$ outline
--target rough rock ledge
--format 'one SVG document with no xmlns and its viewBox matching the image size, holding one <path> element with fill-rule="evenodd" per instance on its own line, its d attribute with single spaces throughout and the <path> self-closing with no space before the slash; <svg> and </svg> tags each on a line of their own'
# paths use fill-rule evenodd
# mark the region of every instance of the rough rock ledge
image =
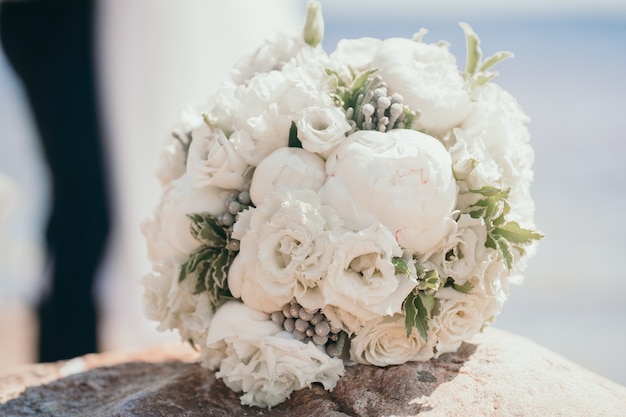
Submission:
<svg viewBox="0 0 626 417">
<path fill-rule="evenodd" d="M 435 361 L 380 368 L 356 365 L 350 368 L 331 394 L 318 386 L 294 393 L 288 402 L 269 410 L 241 406 L 238 397 L 215 378 L 213 374 L 194 363 L 195 352 L 180 346 L 169 346 L 137 353 L 112 352 L 86 356 L 58 363 L 29 365 L 0 376 L 0 416 L 62 416 L 119 417 L 142 416 L 228 417 L 243 416 L 287 417 L 402 416 L 558 416 L 575 417 L 626 416 L 626 388 L 592 373 L 520 336 L 491 328 L 462 346 L 458 352 Z"/>
</svg>

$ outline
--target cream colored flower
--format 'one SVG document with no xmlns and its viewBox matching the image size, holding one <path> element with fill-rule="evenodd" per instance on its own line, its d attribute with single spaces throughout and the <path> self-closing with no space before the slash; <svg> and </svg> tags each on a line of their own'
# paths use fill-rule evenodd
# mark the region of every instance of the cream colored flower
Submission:
<svg viewBox="0 0 626 417">
<path fill-rule="evenodd" d="M 226 192 L 220 189 L 209 186 L 197 188 L 193 186 L 188 175 L 184 175 L 165 187 L 160 203 L 155 210 L 154 217 L 143 222 L 141 228 L 148 246 L 148 256 L 153 261 L 160 261 L 168 259 L 174 259 L 181 263 L 185 261 L 189 254 L 199 247 L 200 243 L 194 239 L 190 232 L 190 221 L 187 215 L 191 213 L 206 212 L 213 214 L 218 214 L 222 212 Z"/>
<path fill-rule="evenodd" d="M 471 293 L 467 294 L 448 287 L 439 290 L 435 295 L 438 305 L 435 315 L 429 322 L 433 330 L 437 334 L 436 357 L 443 353 L 456 351 L 462 342 L 470 338 L 481 330 L 484 325 L 495 317 L 501 308 L 503 300 L 495 296 L 490 296 L 480 293 Z"/>
<path fill-rule="evenodd" d="M 144 311 L 149 319 L 160 322 L 156 330 L 162 331 L 171 330 L 177 330 L 183 341 L 193 340 L 195 344 L 202 344 L 206 337 L 209 325 L 213 316 L 208 297 L 208 293 L 195 294 L 195 281 L 189 278 L 183 282 L 179 282 L 180 265 L 173 261 L 167 261 L 153 264 L 153 271 L 145 276 L 142 281 L 144 287 L 143 302 Z"/>
<path fill-rule="evenodd" d="M 198 187 L 211 186 L 231 190 L 243 190 L 249 179 L 246 175 L 250 167 L 236 151 L 233 144 L 220 129 L 212 129 L 205 125 L 203 125 L 192 132 L 192 138 L 187 159 L 187 171 L 192 181 L 193 185 Z"/>
<path fill-rule="evenodd" d="M 280 403 L 287 399 L 293 391 L 309 387 L 314 383 L 320 383 L 328 390 L 332 390 L 345 371 L 343 361 L 337 358 L 332 358 L 312 343 L 303 343 L 295 339 L 292 334 L 283 331 L 269 319 L 267 315 L 254 310 L 239 302 L 233 301 L 225 304 L 216 313 L 214 321 L 218 327 L 211 327 L 206 345 L 220 358 L 219 369 L 215 376 L 221 378 L 227 387 L 236 392 L 243 392 L 241 399 L 242 404 L 263 407 L 271 407 Z M 214 359 L 210 365 L 216 365 Z"/>
<path fill-rule="evenodd" d="M 436 342 L 436 335 L 430 331 L 426 342 L 415 330 L 408 337 L 405 326 L 405 317 L 401 313 L 393 316 L 388 316 L 370 324 L 358 333 L 350 342 L 350 359 L 355 362 L 368 365 L 385 366 L 402 364 L 411 361 L 427 361 L 434 356 L 433 348 Z"/>
<path fill-rule="evenodd" d="M 240 239 L 240 251 L 231 265 L 228 278 L 229 288 L 234 296 L 240 298 L 251 307 L 268 313 L 279 310 L 296 296 L 299 301 L 311 307 L 306 294 L 310 290 L 315 292 L 318 281 L 324 276 L 334 249 L 328 245 L 328 232 L 340 224 L 337 215 L 327 207 L 321 206 L 317 195 L 311 190 L 294 190 L 282 188 L 274 192 L 267 197 L 262 204 L 241 214 L 234 230 L 233 237 Z"/>
<path fill-rule="evenodd" d="M 330 107 L 314 107 L 306 108 L 296 116 L 296 124 L 298 131 L 298 137 L 302 143 L 302 147 L 307 151 L 320 154 L 324 159 L 346 138 L 346 134 L 352 127 L 347 121 L 344 112 L 340 109 L 331 105 Z"/>
<path fill-rule="evenodd" d="M 405 275 L 397 275 L 391 258 L 402 256 L 402 252 L 390 231 L 380 225 L 374 225 L 358 232 L 346 232 L 337 236 L 335 243 L 327 249 L 332 252 L 332 260 L 328 266 L 326 276 L 318 283 L 326 304 L 348 312 L 362 323 L 387 315 L 392 315 L 401 311 L 402 302 L 418 283 Z M 346 328 L 350 334 L 358 329 Z"/>
</svg>

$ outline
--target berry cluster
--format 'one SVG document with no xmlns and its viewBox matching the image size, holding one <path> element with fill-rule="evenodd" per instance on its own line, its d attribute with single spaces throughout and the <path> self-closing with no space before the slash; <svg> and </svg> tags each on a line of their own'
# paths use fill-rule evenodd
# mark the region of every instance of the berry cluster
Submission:
<svg viewBox="0 0 626 417">
<path fill-rule="evenodd" d="M 323 313 L 318 309 L 308 309 L 301 306 L 295 301 L 284 306 L 282 310 L 271 313 L 271 320 L 275 323 L 283 327 L 284 330 L 293 333 L 296 339 L 306 343 L 310 341 L 319 346 L 325 346 L 327 354 L 332 357 L 336 357 L 341 355 L 343 350 L 343 344 L 346 334 L 339 328 L 333 327 Z"/>
<path fill-rule="evenodd" d="M 406 128 L 412 128 L 415 120 L 420 115 L 416 112 L 410 111 L 404 104 L 404 99 L 402 95 L 396 92 L 389 96 L 387 86 L 380 76 L 376 75 L 368 78 L 357 96 L 354 107 L 351 107 L 346 110 L 346 117 L 354 122 L 356 126 L 359 130 L 376 130 L 381 132 L 385 132 L 393 129 Z"/>
<path fill-rule="evenodd" d="M 243 211 L 252 206 L 250 195 L 248 191 L 244 191 L 232 190 L 228 195 L 224 202 L 225 212 L 218 216 L 216 220 L 218 225 L 223 227 L 228 231 L 229 235 L 232 231 L 232 227 L 236 221 L 238 213 Z M 234 252 L 239 251 L 240 246 L 240 241 L 232 238 L 228 240 L 227 247 L 230 250 Z"/>
</svg>

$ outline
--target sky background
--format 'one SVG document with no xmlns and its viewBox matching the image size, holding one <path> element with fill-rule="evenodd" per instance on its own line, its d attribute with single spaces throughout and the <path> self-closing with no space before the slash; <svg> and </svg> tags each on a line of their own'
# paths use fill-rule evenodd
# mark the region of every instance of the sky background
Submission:
<svg viewBox="0 0 626 417">
<path fill-rule="evenodd" d="M 410 37 L 422 27 L 429 29 L 424 41 L 448 40 L 461 68 L 464 64 L 465 40 L 458 22 L 467 21 L 481 38 L 484 55 L 507 49 L 516 57 L 499 64 L 496 82 L 515 96 L 532 120 L 529 125 L 536 154 L 534 192 L 537 227 L 546 234 L 528 268 L 524 285 L 514 288 L 495 326 L 526 336 L 589 369 L 626 385 L 626 302 L 626 271 L 621 258 L 626 249 L 626 177 L 623 160 L 626 152 L 626 118 L 623 113 L 626 90 L 626 1 L 466 1 L 326 0 L 322 2 L 326 23 L 325 48 L 330 52 L 341 37 Z M 218 63 L 206 51 L 206 39 L 212 39 L 211 25 L 228 30 L 210 15 L 206 0 L 185 0 L 186 9 L 163 0 L 147 3 L 110 0 L 103 14 L 105 70 L 108 74 L 109 114 L 119 154 L 140 142 L 143 147 L 135 152 L 156 152 L 170 127 L 179 119 L 179 109 L 192 100 L 206 97 L 220 77 L 207 74 L 207 68 L 228 64 L 287 22 L 300 25 L 306 1 L 277 0 L 266 4 L 267 18 L 240 22 L 250 32 L 245 42 L 231 35 L 221 35 L 229 49 L 221 51 L 222 61 Z M 28 112 L 18 85 L 0 56 L 0 171 L 13 175 L 24 190 L 17 219 L 3 230 L 21 241 L 30 260 L 37 258 L 36 244 L 46 205 L 45 169 L 41 164 Z M 150 169 L 121 176 L 117 183 L 137 183 L 124 191 L 125 208 L 132 207 L 135 213 L 124 218 L 123 244 L 141 246 L 135 226 L 150 210 L 155 200 L 136 196 L 155 185 L 138 182 Z M 124 305 L 111 307 L 120 314 L 115 323 L 128 322 L 128 330 L 115 332 L 122 345 L 140 332 L 125 308 L 139 305 L 127 282 L 141 276 L 143 266 L 126 259 L 117 266 L 126 272 L 125 281 L 102 291 L 106 294 L 125 294 Z M 14 264 L 4 270 L 0 253 L 0 293 L 31 300 L 37 285 L 33 269 L 36 262 Z M 125 252 L 142 255 L 142 249 L 124 247 Z M 235 0 L 233 8 L 251 4 Z M 118 269 L 114 279 L 123 279 Z M 248 10 L 248 16 L 261 14 Z M 9 278 L 19 273 L 20 280 Z"/>
</svg>

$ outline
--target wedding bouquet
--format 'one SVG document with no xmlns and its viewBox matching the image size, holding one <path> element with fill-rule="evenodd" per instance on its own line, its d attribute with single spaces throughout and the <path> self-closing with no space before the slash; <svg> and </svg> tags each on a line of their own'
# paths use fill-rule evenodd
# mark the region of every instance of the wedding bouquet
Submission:
<svg viewBox="0 0 626 417">
<path fill-rule="evenodd" d="M 445 42 L 423 43 L 424 29 L 410 39 L 343 39 L 329 56 L 319 45 L 324 31 L 319 3 L 311 1 L 302 33 L 280 35 L 234 65 L 231 81 L 221 86 L 204 109 L 199 109 L 173 134 L 164 150 L 158 175 L 164 190 L 153 217 L 142 224 L 154 270 L 144 278 L 146 315 L 160 323 L 159 330 L 174 329 L 198 350 L 201 363 L 212 370 L 249 405 L 271 407 L 285 400 L 292 392 L 319 383 L 331 391 L 350 364 L 383 366 L 428 360 L 454 350 L 496 317 L 540 236 L 534 229 L 530 190 L 533 157 L 526 116 L 512 96 L 492 82 L 492 66 L 511 54 L 500 53 L 483 60 L 478 38 L 468 25 L 462 24 L 468 44 L 466 69 L 460 72 Z"/>
</svg>

